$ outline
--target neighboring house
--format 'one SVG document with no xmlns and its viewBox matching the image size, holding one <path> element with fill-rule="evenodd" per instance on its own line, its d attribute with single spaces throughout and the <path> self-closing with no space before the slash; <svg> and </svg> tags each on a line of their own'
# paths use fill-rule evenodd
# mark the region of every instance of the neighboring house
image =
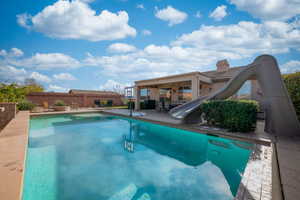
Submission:
<svg viewBox="0 0 300 200">
<path fill-rule="evenodd" d="M 230 67 L 227 60 L 222 60 L 218 61 L 216 65 L 217 69 L 212 71 L 202 72 L 193 72 L 162 77 L 151 79 L 135 81 L 135 99 L 136 109 L 139 109 L 140 101 L 145 99 L 156 100 L 157 104 L 163 101 L 169 104 L 179 104 L 187 102 L 195 99 L 202 96 L 205 96 L 225 86 L 226 83 L 241 70 L 245 67 Z M 232 98 L 242 98 L 251 99 L 259 101 L 261 100 L 262 93 L 261 92 L 257 81 L 254 79 L 246 82 L 242 89 Z M 247 89 L 250 91 L 242 91 Z"/>
<path fill-rule="evenodd" d="M 31 93 L 26 96 L 26 99 L 32 102 L 37 105 L 44 105 L 45 103 L 50 106 L 54 104 L 57 100 L 61 100 L 63 101 L 68 105 L 76 104 L 80 107 L 95 107 L 100 106 L 104 104 L 110 103 L 115 106 L 123 105 L 122 97 L 123 96 L 115 92 L 102 91 L 86 90 L 77 90 L 71 89 L 68 93 L 46 92 L 37 92 Z"/>
</svg>

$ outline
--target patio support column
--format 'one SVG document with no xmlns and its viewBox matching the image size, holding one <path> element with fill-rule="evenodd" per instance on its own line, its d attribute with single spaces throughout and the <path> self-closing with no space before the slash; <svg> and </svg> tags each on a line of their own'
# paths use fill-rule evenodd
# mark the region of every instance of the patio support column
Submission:
<svg viewBox="0 0 300 200">
<path fill-rule="evenodd" d="M 150 91 L 150 99 L 152 100 L 159 101 L 159 88 L 151 88 Z"/>
<path fill-rule="evenodd" d="M 135 87 L 135 98 L 136 96 L 135 101 L 135 110 L 140 110 L 140 89 L 141 91 L 140 87 L 136 86 Z"/>
<path fill-rule="evenodd" d="M 172 97 L 171 98 L 174 103 L 178 102 L 178 93 L 179 87 L 178 86 L 174 86 L 173 88 L 172 86 Z"/>
<path fill-rule="evenodd" d="M 192 78 L 192 88 L 191 86 L 192 92 L 192 100 L 194 100 L 198 98 L 200 91 L 199 93 L 200 87 L 200 83 L 199 78 L 200 77 L 196 76 Z"/>
</svg>

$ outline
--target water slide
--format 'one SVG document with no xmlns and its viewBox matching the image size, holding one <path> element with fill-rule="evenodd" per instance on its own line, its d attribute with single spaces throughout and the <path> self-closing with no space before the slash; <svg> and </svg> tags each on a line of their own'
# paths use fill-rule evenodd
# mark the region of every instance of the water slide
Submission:
<svg viewBox="0 0 300 200">
<path fill-rule="evenodd" d="M 255 61 L 247 66 L 238 73 L 221 89 L 209 95 L 201 97 L 174 108 L 169 112 L 172 117 L 182 120 L 183 123 L 188 124 L 199 123 L 201 120 L 201 113 L 200 106 L 204 101 L 225 99 L 235 94 L 248 79 L 257 79 L 263 93 L 263 100 L 262 104 L 265 114 L 265 131 L 272 134 L 290 136 L 300 135 L 300 125 L 293 105 L 283 82 L 281 78 L 281 74 L 276 60 L 273 56 L 267 55 L 262 55 L 253 60 Z"/>
</svg>

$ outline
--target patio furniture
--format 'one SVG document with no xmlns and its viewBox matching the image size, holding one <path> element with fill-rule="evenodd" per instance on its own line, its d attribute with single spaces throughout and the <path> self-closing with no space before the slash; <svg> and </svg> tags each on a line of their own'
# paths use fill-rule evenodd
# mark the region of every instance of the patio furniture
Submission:
<svg viewBox="0 0 300 200">
<path fill-rule="evenodd" d="M 166 99 L 162 98 L 161 97 L 159 104 L 158 103 L 159 109 L 157 110 L 162 111 L 168 111 L 169 109 L 169 103 L 164 100 Z"/>
<path fill-rule="evenodd" d="M 170 105 L 172 105 L 168 102 L 165 102 L 164 110 L 167 111 L 171 110 L 170 109 Z"/>
<path fill-rule="evenodd" d="M 49 106 L 48 102 L 44 101 L 46 102 L 43 102 L 43 107 L 44 109 L 48 109 L 49 107 Z"/>
<path fill-rule="evenodd" d="M 158 111 L 163 111 L 163 107 L 164 108 L 163 102 L 158 102 Z"/>
<path fill-rule="evenodd" d="M 31 112 L 36 113 L 44 112 L 44 107 L 40 106 L 38 106 L 34 107 L 31 111 Z"/>
<path fill-rule="evenodd" d="M 72 102 L 71 105 L 71 109 L 74 110 L 72 109 L 77 110 L 79 109 L 79 104 L 77 103 Z"/>
</svg>

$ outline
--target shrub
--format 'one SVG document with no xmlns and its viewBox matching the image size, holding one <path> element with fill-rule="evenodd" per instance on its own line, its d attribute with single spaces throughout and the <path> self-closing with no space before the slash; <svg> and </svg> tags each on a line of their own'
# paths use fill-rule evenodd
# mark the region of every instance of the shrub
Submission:
<svg viewBox="0 0 300 200">
<path fill-rule="evenodd" d="M 239 131 L 240 132 L 245 132 L 254 131 L 256 124 L 256 116 L 258 109 L 258 103 L 254 101 L 246 100 L 215 100 L 211 101 L 205 102 L 199 107 L 202 112 L 204 119 L 207 120 L 208 124 L 217 126 L 219 127 L 228 129 L 230 131 L 235 132 Z"/>
<path fill-rule="evenodd" d="M 35 106 L 36 105 L 31 102 L 26 100 L 21 100 L 23 101 L 20 101 L 17 105 L 18 110 L 32 110 Z"/>
<path fill-rule="evenodd" d="M 54 105 L 57 106 L 64 106 L 67 105 L 63 102 L 65 101 L 59 100 L 57 100 Z"/>
<path fill-rule="evenodd" d="M 294 106 L 299 120 L 300 120 L 300 72 L 295 72 L 295 73 L 283 75 L 283 79 L 289 94 Z"/>
</svg>

